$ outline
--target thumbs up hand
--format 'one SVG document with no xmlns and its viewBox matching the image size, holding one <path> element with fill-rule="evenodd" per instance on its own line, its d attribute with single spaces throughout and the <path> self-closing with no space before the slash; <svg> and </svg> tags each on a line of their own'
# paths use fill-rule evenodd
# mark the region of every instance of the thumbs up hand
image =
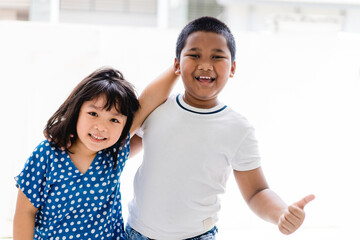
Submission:
<svg viewBox="0 0 360 240">
<path fill-rule="evenodd" d="M 305 218 L 305 214 L 304 207 L 310 202 L 315 199 L 315 195 L 309 195 L 289 206 L 287 208 L 279 219 L 278 226 L 279 229 L 282 233 L 287 235 L 292 233 L 296 231 L 302 224 Z"/>
</svg>

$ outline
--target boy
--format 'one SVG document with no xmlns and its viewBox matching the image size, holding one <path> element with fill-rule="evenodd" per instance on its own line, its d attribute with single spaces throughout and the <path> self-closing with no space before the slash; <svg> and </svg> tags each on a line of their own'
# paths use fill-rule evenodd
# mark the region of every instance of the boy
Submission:
<svg viewBox="0 0 360 240">
<path fill-rule="evenodd" d="M 144 148 L 143 162 L 136 174 L 134 181 L 134 199 L 130 202 L 128 224 L 126 229 L 129 239 L 159 239 L 163 240 L 180 239 L 215 239 L 217 216 L 220 206 L 218 195 L 224 192 L 227 179 L 232 169 L 237 183 L 244 198 L 251 209 L 262 218 L 278 225 L 280 231 L 285 234 L 290 234 L 300 227 L 304 219 L 304 206 L 315 198 L 311 194 L 292 205 L 288 206 L 273 192 L 269 188 L 261 169 L 259 152 L 253 129 L 246 119 L 223 104 L 217 98 L 227 81 L 235 72 L 235 41 L 228 27 L 219 20 L 209 17 L 202 17 L 191 22 L 183 29 L 177 40 L 175 66 L 176 74 L 181 75 L 185 89 L 184 95 L 172 96 L 149 116 L 144 123 L 142 141 Z M 132 144 L 141 144 L 141 139 L 133 137 Z"/>
</svg>

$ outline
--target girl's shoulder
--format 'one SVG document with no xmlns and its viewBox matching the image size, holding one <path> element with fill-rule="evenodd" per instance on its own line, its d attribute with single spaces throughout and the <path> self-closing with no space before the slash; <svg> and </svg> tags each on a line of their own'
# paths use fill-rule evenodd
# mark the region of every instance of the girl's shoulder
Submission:
<svg viewBox="0 0 360 240">
<path fill-rule="evenodd" d="M 128 159 L 130 152 L 130 134 L 128 134 L 128 135 L 124 142 L 121 146 L 113 146 L 113 149 L 110 151 L 117 152 L 117 160 L 116 158 L 118 169 L 119 167 L 121 171 L 122 170 L 125 164 L 125 163 Z M 107 154 L 108 158 L 109 156 L 111 160 L 113 163 L 112 154 Z"/>
<path fill-rule="evenodd" d="M 46 154 L 44 155 L 56 154 L 56 155 L 60 154 L 64 154 L 66 152 L 55 146 L 55 144 L 45 139 L 41 142 L 34 148 L 33 153 L 42 154 L 40 155 Z"/>
<path fill-rule="evenodd" d="M 68 154 L 66 151 L 64 151 L 57 147 L 53 143 L 48 141 L 49 140 L 44 140 L 38 144 L 30 155 L 26 163 L 26 164 L 31 163 L 35 163 L 38 165 L 47 165 L 58 159 L 66 158 Z"/>
</svg>

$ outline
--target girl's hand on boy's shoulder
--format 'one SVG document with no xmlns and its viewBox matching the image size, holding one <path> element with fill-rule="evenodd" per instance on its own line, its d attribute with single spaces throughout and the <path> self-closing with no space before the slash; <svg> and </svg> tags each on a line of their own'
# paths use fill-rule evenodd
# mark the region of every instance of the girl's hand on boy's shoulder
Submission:
<svg viewBox="0 0 360 240">
<path fill-rule="evenodd" d="M 301 226 L 304 221 L 305 217 L 305 213 L 304 208 L 308 203 L 315 199 L 315 195 L 309 195 L 289 206 L 287 210 L 285 210 L 279 220 L 278 225 L 279 230 L 284 234 L 288 235 L 294 232 Z"/>
</svg>

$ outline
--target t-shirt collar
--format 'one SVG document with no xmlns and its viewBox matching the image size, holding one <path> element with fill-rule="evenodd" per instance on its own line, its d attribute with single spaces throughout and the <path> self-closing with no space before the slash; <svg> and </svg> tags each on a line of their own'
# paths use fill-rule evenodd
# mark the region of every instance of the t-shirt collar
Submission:
<svg viewBox="0 0 360 240">
<path fill-rule="evenodd" d="M 178 94 L 176 97 L 176 101 L 179 106 L 183 109 L 190 112 L 198 114 L 214 114 L 222 111 L 228 106 L 224 105 L 226 104 L 220 103 L 216 106 L 212 108 L 207 109 L 201 108 L 197 108 L 190 105 L 185 102 L 182 94 Z"/>
</svg>

